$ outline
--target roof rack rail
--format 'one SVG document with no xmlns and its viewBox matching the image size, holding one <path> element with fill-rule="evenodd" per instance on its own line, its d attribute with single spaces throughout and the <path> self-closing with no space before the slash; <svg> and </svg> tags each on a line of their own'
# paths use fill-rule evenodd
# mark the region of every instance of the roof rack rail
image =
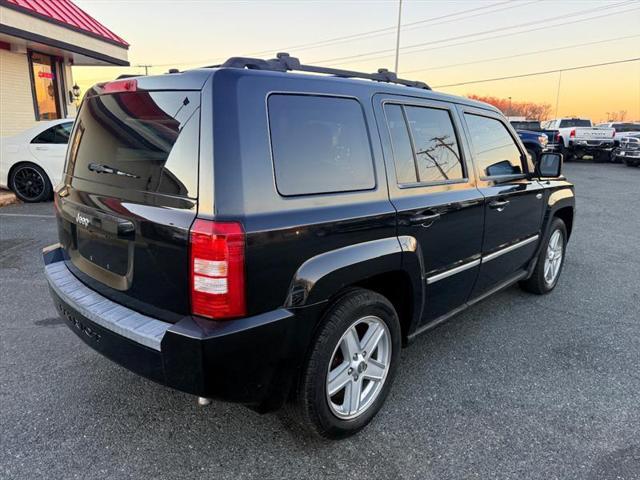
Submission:
<svg viewBox="0 0 640 480">
<path fill-rule="evenodd" d="M 296 71 L 327 74 L 348 78 L 356 78 L 367 79 L 382 82 L 399 84 L 406 86 L 430 90 L 432 89 L 424 82 L 401 79 L 397 77 L 396 73 L 390 71 L 382 68 L 375 73 L 368 73 L 302 64 L 298 58 L 292 57 L 287 53 L 277 53 L 276 58 L 267 60 L 247 57 L 232 57 L 220 65 L 215 65 L 208 68 L 214 68 L 219 67 L 262 70 L 283 72 L 290 71 Z"/>
</svg>

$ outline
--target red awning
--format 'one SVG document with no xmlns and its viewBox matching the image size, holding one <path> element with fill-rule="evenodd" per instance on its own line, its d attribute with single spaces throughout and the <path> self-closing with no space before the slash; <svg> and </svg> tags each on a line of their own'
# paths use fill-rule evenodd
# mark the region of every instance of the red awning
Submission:
<svg viewBox="0 0 640 480">
<path fill-rule="evenodd" d="M 122 46 L 128 47 L 130 45 L 126 41 L 108 29 L 69 0 L 6 0 L 9 5 L 24 12 L 67 27 L 77 30 Z"/>
</svg>

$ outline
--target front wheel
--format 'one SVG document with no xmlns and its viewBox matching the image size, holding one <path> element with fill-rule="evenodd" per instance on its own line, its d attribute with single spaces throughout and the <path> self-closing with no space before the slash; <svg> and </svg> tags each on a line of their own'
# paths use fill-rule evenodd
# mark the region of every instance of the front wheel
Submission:
<svg viewBox="0 0 640 480">
<path fill-rule="evenodd" d="M 302 373 L 297 391 L 296 405 L 302 425 L 310 432 L 326 438 L 339 439 L 355 434 L 369 423 L 383 405 L 394 378 L 401 346 L 401 334 L 398 316 L 392 304 L 380 294 L 365 289 L 354 289 L 343 296 L 329 309 L 320 328 Z"/>
<path fill-rule="evenodd" d="M 523 289 L 530 292 L 538 294 L 546 294 L 553 290 L 557 284 L 559 278 L 564 264 L 567 239 L 567 232 L 565 224 L 561 219 L 556 217 L 552 221 L 550 227 L 543 244 L 533 272 L 530 278 L 519 283 Z"/>
</svg>

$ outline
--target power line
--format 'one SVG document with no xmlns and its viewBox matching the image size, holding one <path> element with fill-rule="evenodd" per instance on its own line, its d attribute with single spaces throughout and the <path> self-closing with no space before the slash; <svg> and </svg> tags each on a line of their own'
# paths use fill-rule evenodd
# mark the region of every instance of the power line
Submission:
<svg viewBox="0 0 640 480">
<path fill-rule="evenodd" d="M 253 55 L 268 54 L 277 51 L 295 50 L 298 51 L 303 49 L 312 48 L 323 46 L 328 43 L 332 44 L 336 43 L 340 43 L 367 36 L 376 36 L 380 34 L 384 35 L 394 33 L 397 27 L 393 26 L 342 36 L 336 37 L 320 41 L 307 43 L 274 49 L 264 50 L 249 53 L 246 55 Z M 421 20 L 406 23 L 401 25 L 404 28 L 409 28 L 420 24 L 429 23 L 433 21 L 444 19 L 491 8 L 506 4 L 513 4 L 514 0 L 508 0 L 496 3 L 473 8 L 436 17 L 432 17 Z M 515 8 L 522 5 L 519 4 L 508 7 Z M 461 19 L 453 19 L 456 21 Z M 485 12 L 488 13 L 495 13 L 493 12 Z"/>
<path fill-rule="evenodd" d="M 554 25 L 544 25 L 539 27 L 528 29 L 518 32 L 506 33 L 490 36 L 484 38 L 454 43 L 447 45 L 424 48 L 419 49 L 408 52 L 405 52 L 405 55 L 424 52 L 471 44 L 478 42 L 528 33 L 536 31 L 546 30 L 550 28 L 558 27 L 587 21 L 625 13 L 639 9 L 637 8 L 627 10 L 618 12 L 614 12 L 584 19 L 579 19 L 561 23 Z M 373 57 L 357 61 L 354 63 L 361 63 L 365 61 L 370 61 L 380 59 L 389 58 L 391 55 L 380 55 L 382 56 Z M 336 65 L 352 64 L 353 62 L 343 62 Z"/>
<path fill-rule="evenodd" d="M 563 72 L 584 69 L 610 65 L 640 61 L 640 57 L 626 59 L 580 66 L 557 69 L 509 76 L 497 77 L 485 79 L 462 82 L 453 84 L 439 85 L 434 86 L 434 88 L 440 88 L 460 86 L 464 85 L 497 81 L 502 80 L 519 78 Z"/>
<path fill-rule="evenodd" d="M 466 38 L 488 34 L 500 30 L 509 30 L 526 26 L 539 24 L 543 22 L 559 20 L 557 16 L 553 16 L 497 29 L 495 28 L 488 30 L 450 37 L 442 39 L 419 43 L 402 47 L 401 50 L 405 50 L 430 45 Z M 312 63 L 319 64 L 344 60 L 359 58 L 370 55 L 393 52 L 395 49 L 382 49 L 363 53 L 314 61 Z M 624 10 L 626 11 L 611 12 L 598 16 L 585 19 L 580 19 L 554 25 L 546 25 L 530 30 L 533 31 L 548 28 L 595 19 L 628 12 L 636 9 Z M 577 16 L 585 15 L 594 11 L 602 11 L 602 5 L 596 8 L 592 8 L 571 13 L 568 15 Z M 615 8 L 638 2 L 632 0 L 628 0 L 614 4 L 608 6 L 611 8 Z M 506 35 L 512 35 L 526 32 L 514 32 Z M 382 58 L 389 56 L 390 55 L 386 55 Z M 367 59 L 372 60 L 373 58 Z"/>
<path fill-rule="evenodd" d="M 325 47 L 378 36 L 392 34 L 398 26 L 395 26 L 362 32 L 328 39 L 320 41 L 290 46 L 252 52 L 242 54 L 242 56 L 257 56 L 267 54 L 272 54 L 279 51 L 298 51 L 315 48 Z M 488 14 L 494 13 L 509 9 L 516 8 L 538 2 L 543 0 L 533 0 L 525 2 L 520 1 L 513 5 L 515 0 L 509 0 L 501 2 L 456 12 L 449 14 L 406 23 L 401 25 L 404 30 L 413 28 L 426 23 L 430 23 L 435 21 L 495 7 L 506 4 L 510 4 L 505 7 L 487 12 L 483 12 L 472 15 L 466 15 L 460 18 L 455 18 L 432 24 L 431 26 L 444 24 Z M 227 58 L 218 57 L 212 60 L 211 58 L 186 62 L 178 62 L 162 64 L 154 65 L 160 67 L 211 63 L 224 60 Z"/>
<path fill-rule="evenodd" d="M 631 35 L 607 39 L 583 43 L 579 43 L 563 46 L 527 52 L 504 56 L 487 58 L 466 62 L 456 63 L 406 71 L 402 71 L 402 74 L 408 74 L 420 72 L 436 70 L 446 68 L 470 65 L 475 64 L 520 57 L 544 53 L 569 49 L 579 47 L 607 43 L 627 39 L 640 37 L 640 33 L 635 35 Z"/>
</svg>

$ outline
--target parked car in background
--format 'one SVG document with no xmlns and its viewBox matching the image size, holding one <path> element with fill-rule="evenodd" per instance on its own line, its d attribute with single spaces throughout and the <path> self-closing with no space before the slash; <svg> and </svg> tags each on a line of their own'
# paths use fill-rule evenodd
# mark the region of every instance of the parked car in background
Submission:
<svg viewBox="0 0 640 480">
<path fill-rule="evenodd" d="M 73 120 L 65 119 L 39 122 L 38 125 L 19 134 L 1 138 L 0 187 L 8 188 L 14 192 L 19 199 L 25 202 L 37 202 L 49 200 L 52 196 L 53 187 L 61 181 L 67 145 L 73 124 Z"/>
<path fill-rule="evenodd" d="M 557 130 L 557 141 L 560 145 L 560 150 L 564 155 L 564 159 L 568 161 L 581 158 L 585 156 L 591 156 L 597 161 L 608 161 L 615 146 L 614 141 L 615 130 L 612 128 L 599 128 L 593 127 L 591 120 L 582 118 L 561 118 L 542 122 L 542 128 L 549 130 Z"/>
<path fill-rule="evenodd" d="M 632 134 L 640 134 L 640 123 L 630 122 L 609 122 L 607 123 L 601 123 L 596 126 L 599 128 L 611 128 L 615 129 L 614 142 L 614 147 L 616 148 L 620 146 L 621 139 Z M 621 161 L 619 156 L 614 152 L 611 157 L 612 162 L 617 162 Z"/>
<path fill-rule="evenodd" d="M 620 143 L 614 152 L 614 161 L 620 162 L 620 161 L 624 162 L 627 166 L 635 167 L 640 166 L 640 132 L 638 133 L 632 133 L 625 136 L 620 139 Z"/>
<path fill-rule="evenodd" d="M 68 327 L 90 347 L 139 374 L 187 393 L 245 404 L 263 413 L 293 401 L 300 426 L 328 438 L 346 437 L 365 427 L 381 408 L 401 365 L 400 347 L 490 295 L 515 283 L 535 295 L 553 291 L 560 277 L 574 218 L 574 186 L 561 175 L 562 156 L 546 153 L 534 167 L 515 132 L 495 106 L 436 92 L 423 83 L 398 79 L 389 72 L 368 74 L 304 65 L 285 53 L 276 59 L 232 58 L 218 67 L 154 76 L 125 79 L 95 86 L 85 96 L 72 135 L 65 175 L 54 196 L 60 242 L 44 250 L 45 271 L 55 306 Z M 417 397 L 416 409 L 425 407 Z"/>
<path fill-rule="evenodd" d="M 546 151 L 555 151 L 557 144 L 557 140 L 558 130 L 549 130 L 542 128 L 540 120 L 510 120 L 510 123 L 516 131 L 527 131 L 545 135 L 547 138 L 547 144 Z"/>
<path fill-rule="evenodd" d="M 615 130 L 614 141 L 618 142 L 620 138 L 621 138 L 630 134 L 640 134 L 640 123 L 626 122 L 609 122 L 607 123 L 601 123 L 596 125 L 597 128 L 609 129 L 612 128 Z"/>
<path fill-rule="evenodd" d="M 548 138 L 544 133 L 540 132 L 526 130 L 516 129 L 516 132 L 520 138 L 533 162 L 536 163 L 541 156 L 543 152 L 547 150 Z"/>
</svg>

